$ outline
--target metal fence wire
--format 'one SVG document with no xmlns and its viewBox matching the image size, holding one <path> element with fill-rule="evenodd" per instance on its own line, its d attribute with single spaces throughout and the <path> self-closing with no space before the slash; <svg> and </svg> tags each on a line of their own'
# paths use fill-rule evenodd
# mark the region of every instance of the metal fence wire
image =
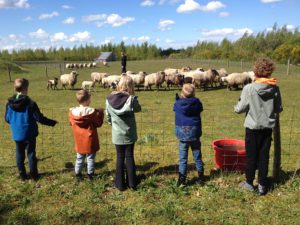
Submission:
<svg viewBox="0 0 300 225">
<path fill-rule="evenodd" d="M 135 156 L 137 165 L 149 165 L 158 167 L 162 169 L 156 171 L 166 170 L 166 172 L 176 172 L 178 163 L 178 141 L 176 138 L 174 130 L 174 115 L 172 111 L 162 111 L 157 107 L 151 108 L 143 108 L 143 112 L 135 114 L 137 123 L 138 139 L 135 145 Z M 42 112 L 46 115 L 59 121 L 55 128 L 39 125 L 39 135 L 37 139 L 37 154 L 39 161 L 39 168 L 44 171 L 59 171 L 65 168 L 67 163 L 75 161 L 74 143 L 71 128 L 68 122 L 68 109 L 62 108 L 43 108 Z M 212 146 L 213 140 L 227 138 L 244 139 L 243 116 L 233 114 L 231 111 L 220 116 L 215 115 L 214 111 L 206 108 L 202 115 L 202 129 L 203 133 L 201 138 L 202 148 L 202 157 L 207 169 L 214 168 L 214 152 Z M 282 169 L 287 170 L 297 170 L 300 166 L 300 116 L 295 113 L 295 106 L 285 107 L 285 111 L 289 113 L 289 119 L 281 118 Z M 12 139 L 9 125 L 4 122 L 4 120 L 0 120 L 0 126 L 1 130 L 0 137 L 1 146 L 0 163 L 1 167 L 15 167 L 15 145 Z M 98 133 L 100 142 L 100 151 L 98 152 L 96 161 L 101 162 L 112 162 L 107 164 L 107 168 L 111 170 L 114 166 L 115 156 L 115 147 L 111 142 L 111 127 L 105 122 L 102 127 L 98 129 Z M 272 165 L 273 155 L 273 147 L 272 145 L 270 159 L 270 170 Z M 189 164 L 193 164 L 192 154 L 190 152 L 189 157 Z M 0 112 L 2 117 L 4 112 Z"/>
</svg>

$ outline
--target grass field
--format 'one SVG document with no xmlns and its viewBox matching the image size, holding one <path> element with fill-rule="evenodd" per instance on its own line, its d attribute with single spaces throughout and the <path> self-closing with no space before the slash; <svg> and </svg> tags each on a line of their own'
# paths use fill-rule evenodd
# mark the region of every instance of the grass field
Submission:
<svg viewBox="0 0 300 225">
<path fill-rule="evenodd" d="M 196 174 L 191 153 L 189 155 L 189 186 L 176 188 L 178 157 L 177 141 L 174 134 L 174 114 L 172 110 L 174 99 L 178 89 L 155 91 L 137 91 L 143 112 L 136 114 L 139 139 L 135 146 L 135 154 L 138 174 L 147 176 L 142 181 L 136 192 L 128 191 L 120 192 L 112 188 L 115 166 L 115 149 L 111 142 L 111 127 L 105 123 L 98 131 L 101 145 L 101 149 L 96 158 L 96 179 L 93 183 L 87 179 L 79 183 L 75 181 L 72 168 L 68 168 L 75 160 L 74 144 L 67 117 L 69 108 L 76 105 L 75 90 L 67 90 L 47 91 L 46 87 L 45 64 L 22 64 L 22 72 L 12 73 L 12 80 L 18 77 L 29 78 L 29 96 L 36 101 L 46 116 L 58 120 L 59 124 L 53 128 L 39 126 L 40 134 L 37 140 L 37 154 L 39 161 L 38 167 L 42 176 L 38 182 L 22 182 L 17 179 L 17 169 L 15 165 L 15 148 L 8 125 L 1 118 L 0 123 L 0 224 L 299 224 L 300 208 L 300 179 L 299 175 L 300 161 L 300 67 L 292 67 L 290 76 L 286 76 L 286 67 L 278 64 L 274 75 L 278 80 L 282 96 L 284 110 L 281 115 L 282 163 L 281 182 L 274 184 L 267 196 L 261 197 L 239 190 L 238 183 L 244 179 L 244 174 L 224 172 L 214 173 L 212 141 L 219 138 L 232 138 L 243 139 L 244 135 L 243 121 L 245 116 L 233 114 L 233 107 L 237 101 L 241 92 L 222 89 L 203 91 L 197 90 L 196 96 L 200 98 L 204 106 L 202 117 L 203 122 L 202 151 L 207 181 L 203 188 L 193 182 Z M 240 63 L 230 63 L 219 61 L 199 61 L 187 60 L 161 60 L 128 62 L 127 70 L 153 72 L 169 67 L 179 68 L 188 65 L 194 68 L 199 67 L 206 69 L 210 66 L 217 68 L 225 67 L 230 72 L 251 71 L 251 63 L 243 63 L 242 68 Z M 0 85 L 0 114 L 3 119 L 7 98 L 13 94 L 13 84 L 9 83 L 6 71 L 0 71 L 1 76 Z M 108 72 L 112 74 L 120 74 L 120 62 L 112 62 L 109 67 L 101 66 L 95 69 L 79 69 L 77 89 L 83 80 L 89 80 L 91 71 Z M 92 107 L 104 107 L 106 97 L 111 91 L 96 87 L 92 95 Z M 49 79 L 60 74 L 60 70 L 58 64 L 47 64 L 47 71 Z M 272 172 L 272 156 L 271 156 L 269 176 Z"/>
</svg>

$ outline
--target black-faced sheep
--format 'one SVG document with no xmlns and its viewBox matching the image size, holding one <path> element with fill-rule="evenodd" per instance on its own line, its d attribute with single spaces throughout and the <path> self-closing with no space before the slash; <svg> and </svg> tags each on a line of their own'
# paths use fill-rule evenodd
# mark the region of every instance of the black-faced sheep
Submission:
<svg viewBox="0 0 300 225">
<path fill-rule="evenodd" d="M 58 80 L 57 76 L 56 78 L 55 76 L 53 80 L 48 80 L 47 85 L 47 90 L 49 90 L 49 88 L 52 89 L 57 89 Z"/>
<path fill-rule="evenodd" d="M 60 76 L 60 81 L 62 85 L 62 88 L 66 89 L 66 86 L 70 85 L 72 89 L 73 88 L 77 81 L 77 77 L 79 74 L 75 71 L 71 71 L 70 74 L 64 74 Z"/>
</svg>

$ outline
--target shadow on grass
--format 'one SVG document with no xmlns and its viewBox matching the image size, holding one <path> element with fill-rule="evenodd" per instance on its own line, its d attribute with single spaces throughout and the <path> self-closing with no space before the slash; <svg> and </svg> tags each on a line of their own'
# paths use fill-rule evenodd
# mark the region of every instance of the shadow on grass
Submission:
<svg viewBox="0 0 300 225">
<path fill-rule="evenodd" d="M 282 170 L 280 171 L 278 180 L 274 180 L 273 178 L 270 178 L 270 189 L 273 190 L 280 186 L 285 185 L 288 181 L 300 176 L 300 169 L 298 169 L 294 171 L 284 171 Z"/>
</svg>

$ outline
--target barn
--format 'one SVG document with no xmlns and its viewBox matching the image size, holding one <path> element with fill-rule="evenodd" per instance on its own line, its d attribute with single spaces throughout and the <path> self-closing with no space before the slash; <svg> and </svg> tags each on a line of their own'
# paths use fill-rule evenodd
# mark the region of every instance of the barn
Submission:
<svg viewBox="0 0 300 225">
<path fill-rule="evenodd" d="M 112 52 L 103 52 L 95 59 L 93 60 L 96 62 L 104 62 L 115 61 L 116 59 L 115 54 Z"/>
</svg>

